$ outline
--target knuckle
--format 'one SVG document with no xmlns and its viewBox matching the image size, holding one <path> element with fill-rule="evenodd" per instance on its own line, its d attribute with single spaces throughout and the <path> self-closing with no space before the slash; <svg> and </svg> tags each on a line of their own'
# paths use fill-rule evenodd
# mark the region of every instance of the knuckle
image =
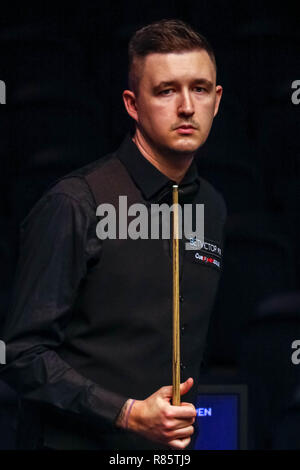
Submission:
<svg viewBox="0 0 300 470">
<path fill-rule="evenodd" d="M 163 416 L 168 420 L 172 419 L 173 415 L 172 416 L 172 412 L 169 408 L 165 408 L 163 411 Z"/>
<path fill-rule="evenodd" d="M 169 442 L 169 444 L 172 448 L 176 449 L 180 449 L 181 448 L 180 443 L 180 441 L 179 440 L 176 440 Z"/>
<path fill-rule="evenodd" d="M 172 424 L 171 422 L 167 420 L 167 421 L 164 422 L 163 427 L 163 428 L 165 432 L 169 432 L 172 428 Z"/>
<path fill-rule="evenodd" d="M 165 439 L 165 440 L 170 441 L 172 441 L 178 439 L 178 438 L 175 432 L 173 431 L 175 430 L 166 430 L 162 431 L 163 435 Z"/>
<path fill-rule="evenodd" d="M 179 441 L 179 446 L 180 446 L 179 448 L 183 449 L 190 443 L 191 439 L 189 438 L 182 440 Z"/>
</svg>

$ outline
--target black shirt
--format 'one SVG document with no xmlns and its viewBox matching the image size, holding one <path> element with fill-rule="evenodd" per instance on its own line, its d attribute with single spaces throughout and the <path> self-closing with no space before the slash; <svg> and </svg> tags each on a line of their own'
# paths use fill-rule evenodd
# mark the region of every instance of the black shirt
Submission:
<svg viewBox="0 0 300 470">
<path fill-rule="evenodd" d="M 101 257 L 102 243 L 96 235 L 97 218 L 95 201 L 86 181 L 78 176 L 99 163 L 97 161 L 69 175 L 51 187 L 37 203 L 22 223 L 21 228 L 21 244 L 20 257 L 16 273 L 11 309 L 7 319 L 4 339 L 7 345 L 7 366 L 2 369 L 2 377 L 20 392 L 25 399 L 34 402 L 52 405 L 58 409 L 79 415 L 96 422 L 98 418 L 114 422 L 122 406 L 129 397 L 120 395 L 106 388 L 104 384 L 97 384 L 77 371 L 57 353 L 57 349 L 64 341 L 65 327 L 72 319 L 72 310 L 80 284 L 87 274 L 89 268 L 95 265 Z M 173 183 L 142 156 L 128 134 L 118 155 L 147 202 L 158 202 L 169 200 Z M 198 191 L 199 179 L 195 162 L 193 162 L 179 185 L 183 202 Z"/>
</svg>

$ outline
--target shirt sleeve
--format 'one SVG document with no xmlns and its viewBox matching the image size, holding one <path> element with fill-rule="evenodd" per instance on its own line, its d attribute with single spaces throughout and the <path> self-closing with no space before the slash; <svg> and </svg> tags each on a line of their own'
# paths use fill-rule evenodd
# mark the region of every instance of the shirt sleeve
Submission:
<svg viewBox="0 0 300 470">
<path fill-rule="evenodd" d="M 100 424 L 104 419 L 113 423 L 128 397 L 121 396 L 106 389 L 104 384 L 96 384 L 76 371 L 60 357 L 56 350 L 63 343 L 65 335 L 65 327 L 71 319 L 73 305 L 79 285 L 87 272 L 87 257 L 88 235 L 91 230 L 91 221 L 86 209 L 80 202 L 67 194 L 56 193 L 45 195 L 36 205 L 21 226 L 21 238 L 20 255 L 15 278 L 11 308 L 8 313 L 4 334 L 4 340 L 6 344 L 6 365 L 0 367 L 0 377 L 19 393 L 22 398 L 40 404 L 52 405 L 62 411 L 74 413 L 78 416 Z"/>
</svg>

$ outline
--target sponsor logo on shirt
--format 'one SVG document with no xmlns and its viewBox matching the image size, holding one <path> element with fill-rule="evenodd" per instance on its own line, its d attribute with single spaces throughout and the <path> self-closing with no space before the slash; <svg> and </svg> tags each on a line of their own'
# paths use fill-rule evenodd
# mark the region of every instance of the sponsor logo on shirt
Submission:
<svg viewBox="0 0 300 470">
<path fill-rule="evenodd" d="M 222 250 L 220 246 L 216 242 L 209 240 L 205 240 L 203 241 L 195 237 L 190 237 L 189 241 L 190 245 L 192 245 L 194 250 L 198 250 L 193 254 L 196 262 L 204 263 L 205 264 L 214 266 L 219 269 L 221 268 L 221 264 Z"/>
</svg>

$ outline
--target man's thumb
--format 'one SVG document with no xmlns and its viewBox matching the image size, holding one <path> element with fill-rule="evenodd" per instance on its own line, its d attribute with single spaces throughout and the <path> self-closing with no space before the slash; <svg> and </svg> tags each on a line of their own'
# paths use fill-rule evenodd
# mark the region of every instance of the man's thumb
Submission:
<svg viewBox="0 0 300 470">
<path fill-rule="evenodd" d="M 193 378 L 189 377 L 185 382 L 180 384 L 180 395 L 184 395 L 185 394 L 190 390 L 194 383 Z"/>
</svg>

